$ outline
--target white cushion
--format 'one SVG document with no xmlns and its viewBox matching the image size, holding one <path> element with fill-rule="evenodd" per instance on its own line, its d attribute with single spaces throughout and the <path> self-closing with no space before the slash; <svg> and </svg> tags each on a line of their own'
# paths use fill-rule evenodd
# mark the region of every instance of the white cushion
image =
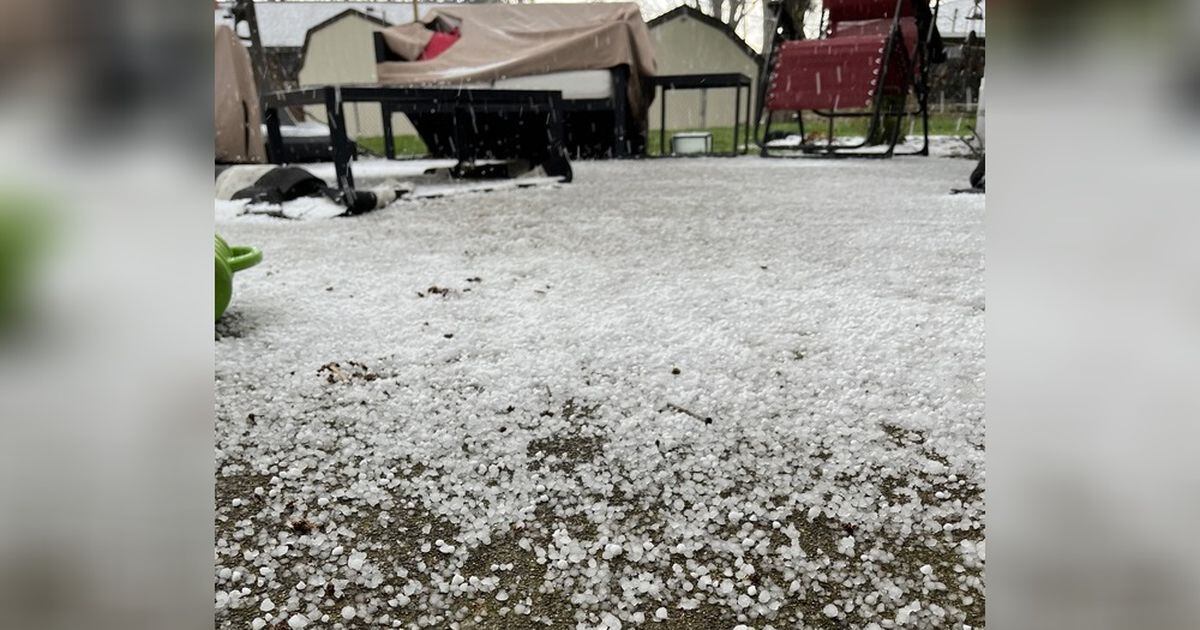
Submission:
<svg viewBox="0 0 1200 630">
<path fill-rule="evenodd" d="M 493 88 L 498 89 L 529 90 L 562 90 L 564 100 L 611 98 L 612 94 L 612 74 L 610 70 L 575 70 L 536 75 L 499 79 L 493 82 Z"/>
</svg>

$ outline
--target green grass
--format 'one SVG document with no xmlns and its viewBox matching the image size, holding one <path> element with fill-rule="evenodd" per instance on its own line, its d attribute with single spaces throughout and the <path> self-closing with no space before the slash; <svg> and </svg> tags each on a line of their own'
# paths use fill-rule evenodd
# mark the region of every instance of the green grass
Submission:
<svg viewBox="0 0 1200 630">
<path fill-rule="evenodd" d="M 970 130 L 975 126 L 975 115 L 966 113 L 935 113 L 930 115 L 930 135 L 970 135 Z M 850 119 L 843 118 L 835 121 L 835 135 L 858 136 L 865 135 L 869 122 L 868 118 Z M 828 120 L 807 112 L 804 118 L 806 132 L 826 134 L 828 127 Z M 911 127 L 911 133 L 915 135 L 920 133 L 920 121 L 913 117 L 903 122 L 902 133 L 909 134 L 909 123 L 915 120 L 916 124 Z M 792 131 L 796 129 L 795 121 L 785 123 L 776 123 L 773 127 L 781 130 Z"/>
<path fill-rule="evenodd" d="M 418 135 L 396 135 L 394 142 L 397 157 L 417 157 L 427 155 L 428 149 Z M 383 136 L 375 137 L 361 137 L 356 139 L 356 143 L 361 147 L 371 152 L 381 156 L 385 154 Z"/>
<path fill-rule="evenodd" d="M 946 113 L 930 115 L 930 135 L 970 135 L 970 130 L 975 126 L 975 116 L 971 114 Z M 686 131 L 707 131 L 713 133 L 713 152 L 720 153 L 731 151 L 733 143 L 733 127 L 714 127 L 705 129 L 668 129 L 665 140 L 666 152 L 670 152 L 670 139 L 673 134 Z M 836 136 L 865 136 L 869 119 L 862 119 L 837 119 L 834 126 Z M 805 113 L 805 132 L 811 134 L 818 132 L 824 137 L 828 127 L 827 119 Z M 660 155 L 659 146 L 659 133 L 656 129 L 650 131 L 648 139 L 648 153 L 653 156 Z M 794 119 L 787 122 L 775 121 L 772 126 L 772 131 L 796 133 L 797 126 Z M 914 135 L 921 133 L 919 122 L 911 129 Z M 745 142 L 743 132 L 739 129 L 739 145 Z M 902 131 L 907 134 L 909 130 L 907 121 Z"/>
<path fill-rule="evenodd" d="M 966 113 L 939 113 L 930 115 L 930 135 L 970 135 L 970 131 L 975 125 L 975 115 Z M 730 152 L 733 148 L 733 127 L 712 127 L 705 129 L 668 129 L 665 140 L 666 149 L 669 153 L 671 136 L 675 133 L 686 131 L 710 131 L 713 135 L 713 152 L 718 153 Z M 418 157 L 427 155 L 428 149 L 417 135 L 396 135 L 395 140 L 396 156 L 401 157 Z M 868 120 L 864 119 L 840 119 L 835 122 L 835 134 L 839 136 L 861 136 L 865 134 Z M 821 133 L 823 138 L 827 128 L 826 120 L 812 114 L 805 114 L 805 129 L 808 134 Z M 362 148 L 379 155 L 384 155 L 383 137 L 360 137 L 355 140 Z M 659 155 L 659 131 L 653 128 L 648 135 L 648 153 L 652 156 Z M 786 122 L 776 121 L 772 129 L 793 133 L 797 130 L 795 120 Z M 745 143 L 745 132 L 739 128 L 739 144 Z M 911 129 L 913 134 L 920 133 L 919 123 Z M 906 121 L 903 132 L 908 133 L 909 129 Z"/>
</svg>

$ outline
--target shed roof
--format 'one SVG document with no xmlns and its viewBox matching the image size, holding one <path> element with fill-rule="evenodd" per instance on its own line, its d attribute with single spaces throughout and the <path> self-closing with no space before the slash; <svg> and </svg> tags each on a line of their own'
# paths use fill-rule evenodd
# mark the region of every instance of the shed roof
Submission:
<svg viewBox="0 0 1200 630">
<path fill-rule="evenodd" d="M 375 15 L 362 12 L 352 8 L 346 10 L 312 26 L 306 32 L 301 50 L 301 58 L 306 57 L 313 34 L 325 27 L 349 16 L 357 16 L 381 27 L 386 27 L 392 25 L 388 21 Z"/>
<path fill-rule="evenodd" d="M 752 57 L 757 61 L 761 60 L 761 55 L 747 44 L 729 25 L 691 6 L 681 5 L 648 21 L 647 24 L 651 31 L 656 27 L 666 22 L 686 16 L 701 22 L 719 31 L 732 41 L 748 55 Z"/>
</svg>

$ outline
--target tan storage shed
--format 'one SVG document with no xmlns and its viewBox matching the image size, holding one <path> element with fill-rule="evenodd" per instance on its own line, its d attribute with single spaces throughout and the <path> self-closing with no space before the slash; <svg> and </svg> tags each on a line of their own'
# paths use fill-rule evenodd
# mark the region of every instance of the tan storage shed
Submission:
<svg viewBox="0 0 1200 630">
<path fill-rule="evenodd" d="M 297 76 L 300 86 L 354 83 L 376 84 L 376 72 L 373 39 L 373 33 L 390 25 L 384 20 L 350 8 L 310 28 L 307 33 L 302 51 L 302 62 Z M 382 123 L 378 105 L 356 103 L 346 106 L 346 128 L 351 137 L 382 136 Z M 396 115 L 396 134 L 415 134 L 415 130 L 402 115 Z M 306 115 L 309 119 L 325 123 L 323 106 L 306 108 Z"/>
<path fill-rule="evenodd" d="M 730 27 L 690 6 L 681 6 L 647 22 L 654 43 L 659 75 L 687 74 L 742 73 L 754 80 L 752 95 L 756 95 L 760 55 L 747 45 Z M 667 101 L 668 130 L 732 127 L 736 92 L 731 88 L 725 89 L 675 91 L 670 94 Z M 657 101 L 650 111 L 650 129 L 662 128 Z"/>
</svg>

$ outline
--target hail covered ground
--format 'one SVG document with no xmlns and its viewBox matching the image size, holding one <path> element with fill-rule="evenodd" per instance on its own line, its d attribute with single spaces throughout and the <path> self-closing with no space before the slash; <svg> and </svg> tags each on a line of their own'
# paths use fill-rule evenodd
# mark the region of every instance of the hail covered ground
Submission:
<svg viewBox="0 0 1200 630">
<path fill-rule="evenodd" d="M 984 203 L 981 195 L 950 195 L 964 185 L 974 163 L 947 158 L 901 158 L 885 161 L 766 160 L 749 158 L 580 162 L 573 184 L 397 203 L 368 215 L 314 221 L 229 217 L 216 225 L 227 241 L 260 246 L 265 262 L 236 276 L 233 303 L 216 328 L 216 623 L 218 627 L 649 628 L 980 628 L 984 620 Z"/>
</svg>

